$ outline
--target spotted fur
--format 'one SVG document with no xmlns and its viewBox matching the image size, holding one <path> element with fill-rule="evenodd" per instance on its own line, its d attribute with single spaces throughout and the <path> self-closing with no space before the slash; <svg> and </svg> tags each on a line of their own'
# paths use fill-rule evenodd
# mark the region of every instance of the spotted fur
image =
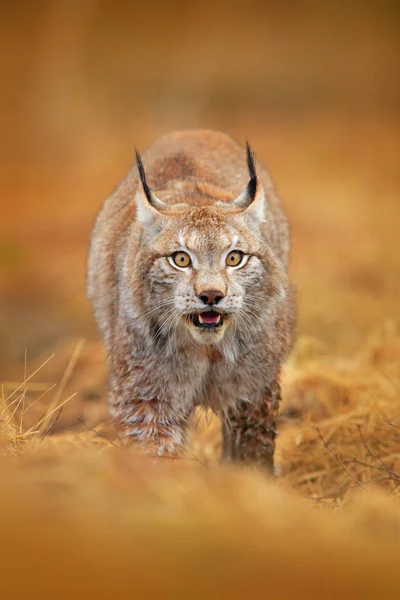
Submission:
<svg viewBox="0 0 400 600">
<path fill-rule="evenodd" d="M 289 246 L 288 225 L 268 174 L 254 158 L 249 146 L 246 151 L 221 132 L 199 130 L 171 133 L 158 139 L 138 161 L 140 177 L 136 165 L 101 209 L 92 234 L 88 263 L 88 291 L 108 354 L 110 374 L 110 408 L 122 438 L 129 441 L 136 440 L 150 453 L 175 455 L 185 442 L 187 425 L 197 405 L 208 407 L 222 416 L 225 458 L 256 463 L 272 469 L 275 434 L 275 418 L 278 409 L 280 368 L 291 346 L 294 321 L 294 300 L 287 274 Z M 217 307 L 224 316 L 221 327 L 209 329 L 195 327 L 193 317 L 205 309 L 201 296 L 203 290 L 217 290 L 224 297 Z M 246 258 L 243 267 L 226 267 L 225 258 L 231 250 L 239 250 Z M 178 269 L 171 258 L 179 250 L 190 255 L 191 267 Z"/>
</svg>

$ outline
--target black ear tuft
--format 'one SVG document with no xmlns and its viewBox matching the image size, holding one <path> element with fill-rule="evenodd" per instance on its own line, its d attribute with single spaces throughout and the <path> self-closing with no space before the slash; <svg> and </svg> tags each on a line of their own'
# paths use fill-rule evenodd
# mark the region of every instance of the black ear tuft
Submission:
<svg viewBox="0 0 400 600">
<path fill-rule="evenodd" d="M 246 153 L 247 163 L 250 179 L 247 185 L 247 192 L 250 199 L 250 204 L 254 199 L 256 194 L 258 181 L 255 166 L 255 156 L 247 140 L 246 142 Z"/>
<path fill-rule="evenodd" d="M 152 204 L 152 197 L 150 189 L 147 183 L 146 176 L 142 160 L 140 155 L 137 149 L 135 149 L 136 158 L 136 162 L 139 174 L 140 179 L 144 192 L 149 203 Z"/>
</svg>

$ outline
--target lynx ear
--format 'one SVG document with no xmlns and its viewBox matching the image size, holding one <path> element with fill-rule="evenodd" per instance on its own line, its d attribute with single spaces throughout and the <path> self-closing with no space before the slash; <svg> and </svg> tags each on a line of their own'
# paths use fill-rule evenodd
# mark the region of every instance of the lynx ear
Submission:
<svg viewBox="0 0 400 600">
<path fill-rule="evenodd" d="M 136 197 L 137 211 L 137 220 L 143 224 L 152 222 L 168 205 L 156 197 L 150 189 L 147 183 L 145 171 L 141 157 L 138 151 L 136 149 L 136 161 L 140 180 L 138 186 Z"/>
<path fill-rule="evenodd" d="M 265 213 L 264 209 L 265 197 L 264 191 L 260 180 L 256 173 L 255 164 L 255 156 L 248 142 L 246 142 L 246 152 L 247 164 L 250 177 L 248 184 L 243 192 L 233 203 L 237 207 L 242 208 L 244 213 L 248 214 L 260 222 L 264 221 Z"/>
</svg>

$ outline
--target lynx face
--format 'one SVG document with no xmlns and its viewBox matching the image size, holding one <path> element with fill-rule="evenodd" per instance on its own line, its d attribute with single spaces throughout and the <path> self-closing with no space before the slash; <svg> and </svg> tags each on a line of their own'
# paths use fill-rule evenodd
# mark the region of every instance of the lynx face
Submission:
<svg viewBox="0 0 400 600">
<path fill-rule="evenodd" d="M 229 343 L 236 334 L 247 335 L 258 335 L 261 321 L 271 300 L 284 293 L 284 273 L 271 252 L 261 234 L 260 224 L 263 220 L 264 193 L 261 187 L 251 179 L 245 193 L 232 203 L 207 202 L 192 204 L 166 205 L 152 194 L 146 183 L 143 167 L 139 159 L 138 165 L 141 179 L 137 195 L 137 217 L 143 226 L 142 248 L 135 260 L 135 287 L 146 288 L 142 298 L 142 315 L 150 320 L 155 339 L 183 333 L 196 344 L 207 345 L 220 343 L 225 338 Z"/>
<path fill-rule="evenodd" d="M 267 273 L 260 257 L 260 242 L 251 231 L 235 222 L 234 217 L 223 218 L 223 213 L 213 209 L 189 210 L 187 217 L 182 219 L 169 218 L 174 222 L 153 241 L 152 253 L 157 253 L 147 274 L 149 285 L 149 312 L 162 330 L 178 330 L 183 327 L 197 344 L 213 344 L 221 341 L 230 329 L 232 334 L 239 329 L 249 332 L 257 323 L 259 312 L 266 308 L 265 280 Z"/>
</svg>

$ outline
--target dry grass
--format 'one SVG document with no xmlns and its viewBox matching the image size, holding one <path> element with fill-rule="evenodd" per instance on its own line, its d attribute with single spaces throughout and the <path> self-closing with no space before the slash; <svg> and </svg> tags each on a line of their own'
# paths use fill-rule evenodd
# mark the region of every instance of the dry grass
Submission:
<svg viewBox="0 0 400 600">
<path fill-rule="evenodd" d="M 400 382 L 398 371 L 400 356 L 400 339 L 390 326 L 378 333 L 374 333 L 353 358 L 322 357 L 309 359 L 302 357 L 294 358 L 287 368 L 284 381 L 285 398 L 282 413 L 300 422 L 285 425 L 280 447 L 283 474 L 288 481 L 303 493 L 315 498 L 347 498 L 349 491 L 356 488 L 382 487 L 396 497 L 400 480 L 400 429 L 395 425 L 400 424 L 400 411 L 399 398 Z"/>
<path fill-rule="evenodd" d="M 119 448 L 107 426 L 82 424 L 59 435 L 52 435 L 55 418 L 66 401 L 59 390 L 41 417 L 26 430 L 19 413 L 44 393 L 38 382 L 47 365 L 1 400 L 1 474 L 0 529 L 7 552 L 2 555 L 4 597 L 47 597 L 57 589 L 57 597 L 145 597 L 229 597 L 248 598 L 273 594 L 278 598 L 397 598 L 399 586 L 400 506 L 398 498 L 400 479 L 400 412 L 398 403 L 400 338 L 390 325 L 372 336 L 352 359 L 327 357 L 313 341 L 301 337 L 283 374 L 284 401 L 278 450 L 281 478 L 273 482 L 257 471 L 221 466 L 217 460 L 220 448 L 219 424 L 216 418 L 200 418 L 187 457 L 175 461 L 149 458 Z M 92 351 L 86 354 L 78 340 L 86 370 L 94 369 L 97 360 Z M 76 344 L 60 382 L 63 387 L 77 353 Z M 23 564 L 24 579 L 15 584 Z M 36 380 L 36 386 L 29 392 L 29 384 Z"/>
</svg>

